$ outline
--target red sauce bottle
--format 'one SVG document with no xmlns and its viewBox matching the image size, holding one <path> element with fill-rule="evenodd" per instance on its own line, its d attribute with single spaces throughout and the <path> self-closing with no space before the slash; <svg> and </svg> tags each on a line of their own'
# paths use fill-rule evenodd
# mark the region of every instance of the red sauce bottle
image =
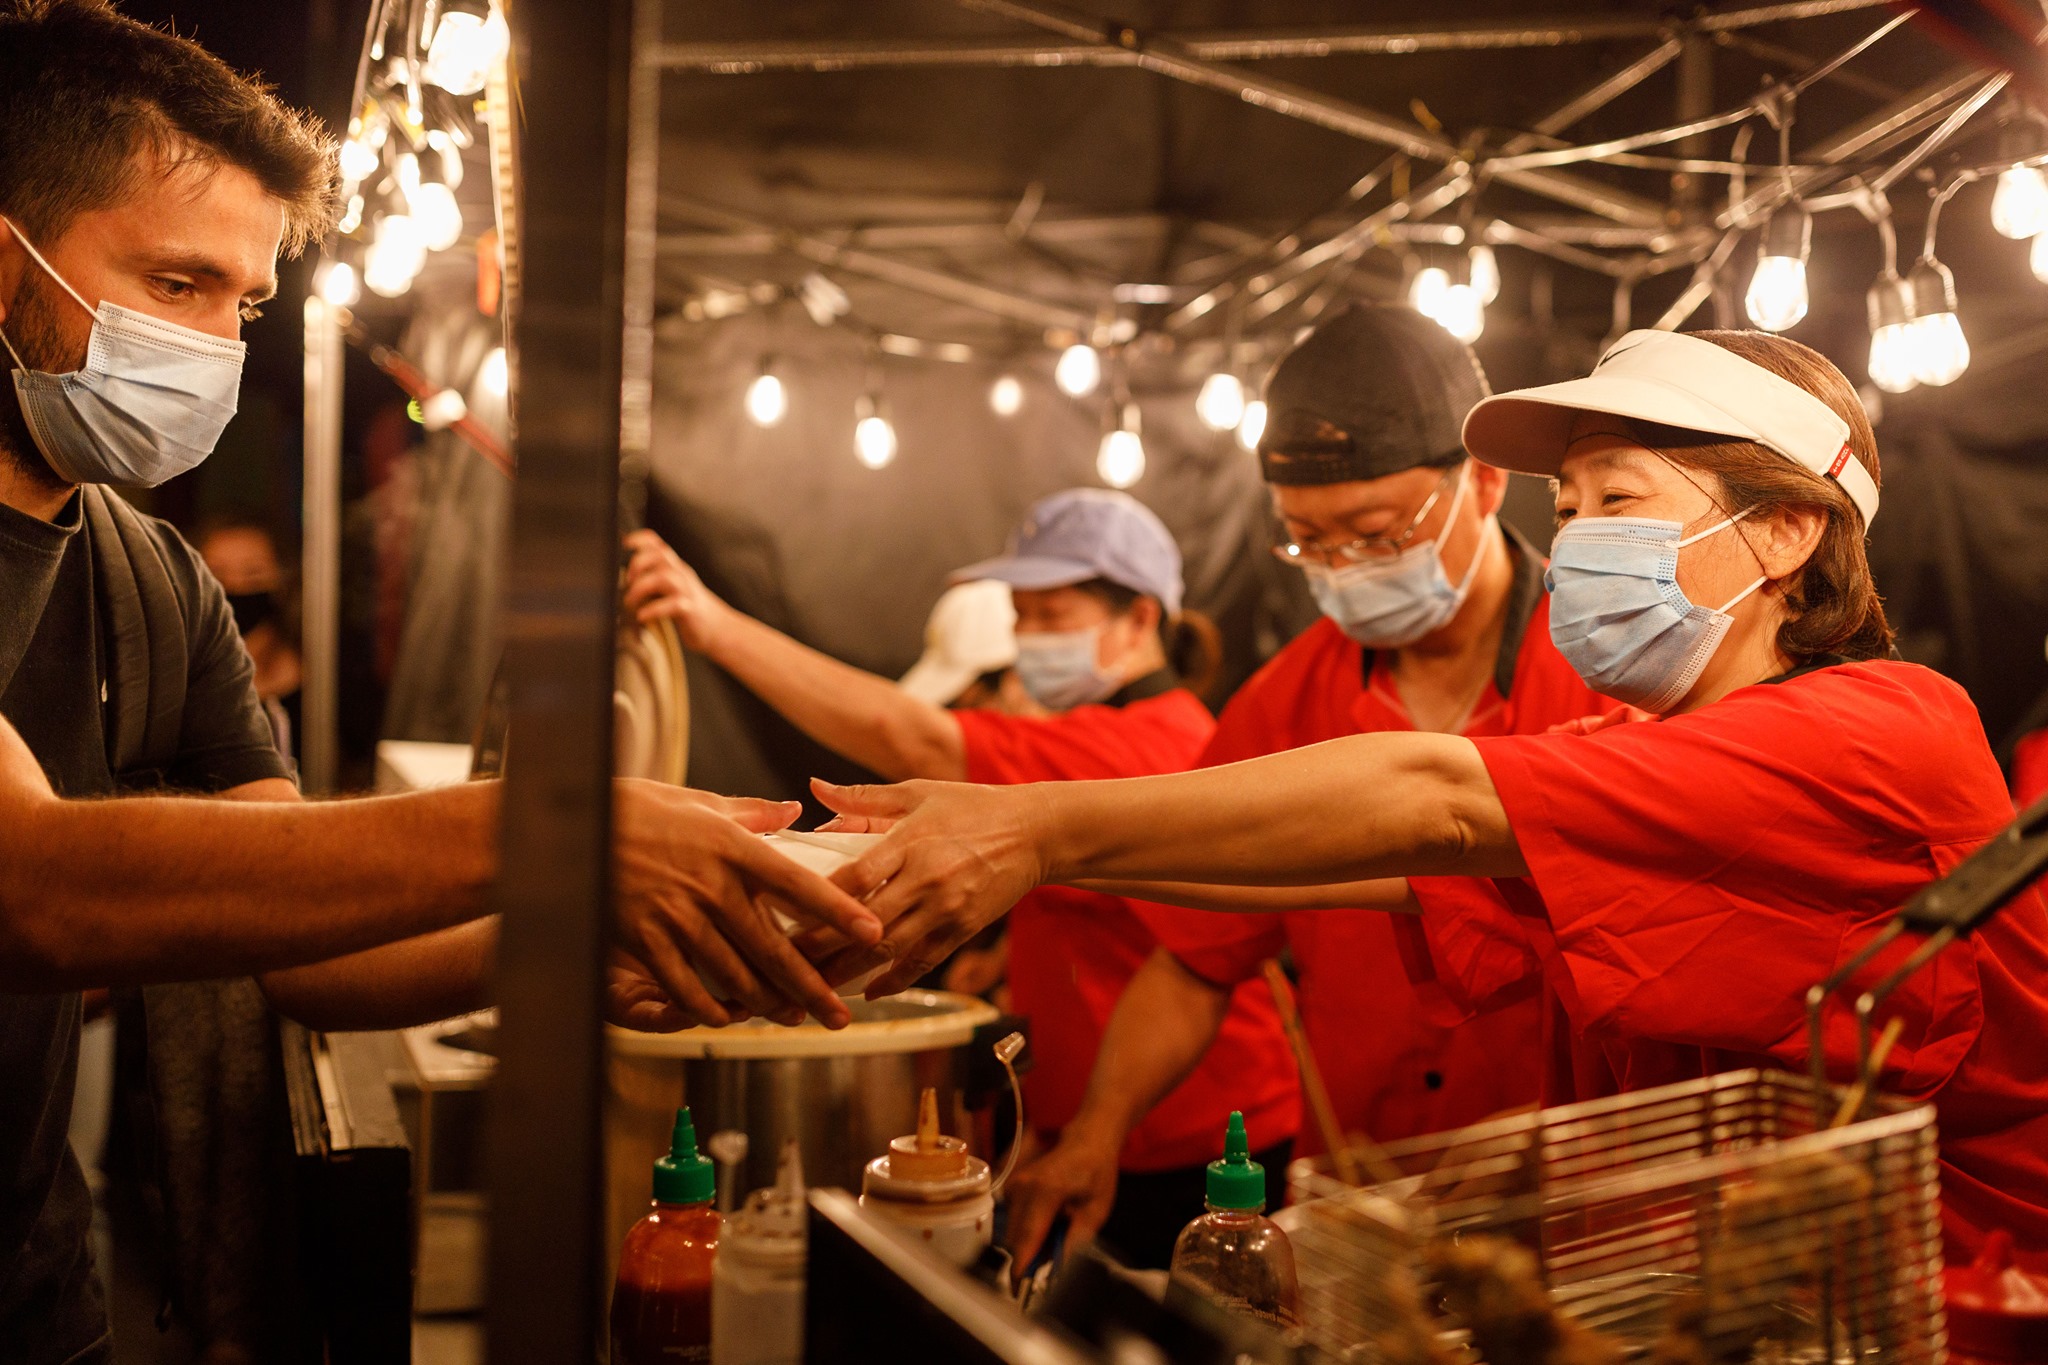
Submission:
<svg viewBox="0 0 2048 1365">
<path fill-rule="evenodd" d="M 610 1317 L 611 1365 L 670 1365 L 710 1361 L 712 1280 L 721 1220 L 713 1205 L 717 1181 L 713 1162 L 699 1154 L 688 1107 L 678 1110 L 670 1152 L 653 1165 L 653 1209 L 629 1230 L 622 1247 Z"/>
</svg>

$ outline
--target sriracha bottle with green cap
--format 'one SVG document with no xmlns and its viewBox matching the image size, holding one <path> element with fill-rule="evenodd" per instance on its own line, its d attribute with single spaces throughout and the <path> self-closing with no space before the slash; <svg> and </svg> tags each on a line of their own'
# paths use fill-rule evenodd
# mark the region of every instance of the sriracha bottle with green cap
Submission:
<svg viewBox="0 0 2048 1365">
<path fill-rule="evenodd" d="M 651 1211 L 630 1229 L 622 1246 L 610 1317 L 611 1365 L 671 1365 L 675 1362 L 710 1361 L 712 1283 L 721 1219 L 714 1207 L 716 1177 L 713 1162 L 699 1154 L 689 1108 L 678 1109 L 669 1154 L 654 1162 Z"/>
<path fill-rule="evenodd" d="M 1206 1212 L 1187 1226 L 1178 1237 L 1170 1262 L 1170 1283 L 1176 1289 L 1196 1294 L 1292 1336 L 1299 1327 L 1299 1293 L 1292 1249 L 1284 1231 L 1263 1215 L 1266 1192 L 1264 1167 L 1250 1160 L 1248 1137 L 1241 1112 L 1230 1113 L 1223 1159 L 1208 1164 L 1206 1182 Z"/>
</svg>

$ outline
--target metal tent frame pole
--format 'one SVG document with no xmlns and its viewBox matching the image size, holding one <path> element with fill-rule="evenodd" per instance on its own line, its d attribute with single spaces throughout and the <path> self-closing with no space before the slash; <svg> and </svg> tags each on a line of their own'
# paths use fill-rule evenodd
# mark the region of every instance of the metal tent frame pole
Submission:
<svg viewBox="0 0 2048 1365">
<path fill-rule="evenodd" d="M 505 623 L 514 751 L 503 786 L 499 871 L 490 902 L 502 922 L 497 965 L 500 1051 L 489 1115 L 488 1358 L 496 1365 L 555 1365 L 592 1358 L 598 1346 L 606 1255 L 602 1190 L 603 984 L 611 914 L 612 702 L 624 329 L 627 92 L 632 48 L 632 0 L 528 0 L 511 8 L 521 58 L 524 285 L 513 316 L 518 454 Z"/>
</svg>

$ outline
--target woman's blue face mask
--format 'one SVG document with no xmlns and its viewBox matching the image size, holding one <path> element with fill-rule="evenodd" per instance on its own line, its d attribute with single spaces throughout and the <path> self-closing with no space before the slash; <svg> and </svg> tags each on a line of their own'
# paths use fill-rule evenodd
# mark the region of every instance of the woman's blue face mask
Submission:
<svg viewBox="0 0 2048 1365">
<path fill-rule="evenodd" d="M 1550 629 L 1554 644 L 1589 686 L 1604 695 L 1658 714 L 1674 708 L 1691 690 L 1732 624 L 1731 610 L 1769 579 L 1762 575 L 1719 609 L 1692 603 L 1676 582 L 1679 550 L 1725 530 L 1750 513 L 1745 510 L 1687 538 L 1680 522 L 1638 517 L 1578 517 L 1567 523 L 1553 539 L 1547 582 L 1550 589 Z"/>
</svg>

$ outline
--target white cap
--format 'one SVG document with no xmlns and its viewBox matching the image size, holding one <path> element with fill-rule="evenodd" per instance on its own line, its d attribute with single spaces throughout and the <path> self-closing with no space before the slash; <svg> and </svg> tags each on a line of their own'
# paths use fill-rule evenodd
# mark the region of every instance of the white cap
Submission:
<svg viewBox="0 0 2048 1365">
<path fill-rule="evenodd" d="M 1869 526 L 1880 502 L 1876 483 L 1851 451 L 1849 423 L 1832 407 L 1797 384 L 1714 343 L 1695 336 L 1656 330 L 1635 330 L 1614 343 L 1587 378 L 1501 394 L 1481 401 L 1469 413 L 1462 428 L 1465 448 L 1478 459 L 1501 468 L 1544 475 L 1558 474 L 1575 414 L 1584 411 L 1612 414 L 1756 442 L 1819 475 L 1837 480 Z"/>
<path fill-rule="evenodd" d="M 926 624 L 924 654 L 898 682 L 909 694 L 936 705 L 949 704 L 985 673 L 1011 666 L 1018 656 L 1014 629 L 1016 617 L 1009 584 L 991 580 L 977 580 L 952 586 L 937 600 Z"/>
</svg>

